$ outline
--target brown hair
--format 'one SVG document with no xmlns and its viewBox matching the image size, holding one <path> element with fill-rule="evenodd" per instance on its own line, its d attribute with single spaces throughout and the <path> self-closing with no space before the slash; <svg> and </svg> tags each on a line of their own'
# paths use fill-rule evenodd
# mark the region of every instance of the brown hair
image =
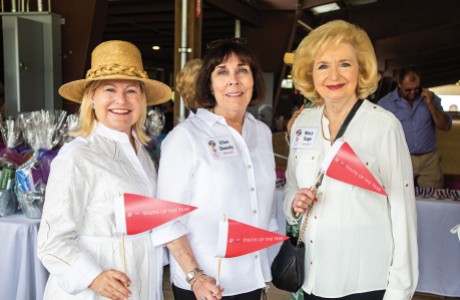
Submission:
<svg viewBox="0 0 460 300">
<path fill-rule="evenodd" d="M 264 101 L 265 93 L 265 84 L 262 72 L 254 56 L 246 46 L 231 39 L 223 40 L 213 47 L 209 49 L 204 58 L 203 63 L 198 76 L 196 87 L 196 99 L 199 106 L 206 108 L 212 108 L 217 104 L 213 94 L 211 92 L 211 75 L 215 68 L 224 61 L 232 54 L 234 54 L 240 59 L 242 63 L 249 65 L 254 79 L 254 84 L 252 96 L 249 106 L 254 106 Z"/>
</svg>

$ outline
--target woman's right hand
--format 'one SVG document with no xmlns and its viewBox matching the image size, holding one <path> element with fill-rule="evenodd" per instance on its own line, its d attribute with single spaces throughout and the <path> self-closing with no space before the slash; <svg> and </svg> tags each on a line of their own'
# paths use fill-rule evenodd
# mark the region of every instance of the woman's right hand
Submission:
<svg viewBox="0 0 460 300">
<path fill-rule="evenodd" d="M 103 272 L 98 275 L 88 287 L 93 290 L 100 295 L 114 300 L 121 300 L 128 299 L 131 295 L 131 293 L 127 287 L 129 287 L 131 283 L 130 279 L 126 275 L 125 273 L 111 269 Z"/>
<path fill-rule="evenodd" d="M 299 215 L 305 212 L 309 206 L 313 203 L 317 201 L 316 192 L 316 190 L 312 189 L 302 188 L 296 193 L 293 201 L 292 202 L 292 210 L 295 215 Z"/>
<path fill-rule="evenodd" d="M 213 278 L 202 273 L 192 284 L 192 289 L 195 295 L 198 300 L 206 299 L 209 300 L 218 299 L 222 299 L 222 293 L 224 289 L 221 287 L 216 285 L 216 280 Z"/>
</svg>

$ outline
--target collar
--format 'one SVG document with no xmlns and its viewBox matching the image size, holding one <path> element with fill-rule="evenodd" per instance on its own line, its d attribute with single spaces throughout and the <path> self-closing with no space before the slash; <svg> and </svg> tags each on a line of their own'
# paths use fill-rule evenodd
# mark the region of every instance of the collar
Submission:
<svg viewBox="0 0 460 300">
<path fill-rule="evenodd" d="M 123 144 L 130 144 L 129 138 L 128 135 L 123 132 L 111 129 L 99 122 L 96 122 L 95 125 L 94 133 Z M 132 131 L 132 134 L 136 142 L 136 147 L 138 143 L 137 137 L 134 131 Z"/>
<path fill-rule="evenodd" d="M 228 125 L 224 117 L 213 113 L 207 109 L 199 108 L 196 113 L 195 116 L 202 120 L 207 124 L 212 127 L 215 123 L 218 123 L 223 124 L 228 126 Z M 254 116 L 246 111 L 244 118 L 245 122 L 245 124 L 247 120 L 252 121 L 251 122 L 255 120 Z"/>
</svg>

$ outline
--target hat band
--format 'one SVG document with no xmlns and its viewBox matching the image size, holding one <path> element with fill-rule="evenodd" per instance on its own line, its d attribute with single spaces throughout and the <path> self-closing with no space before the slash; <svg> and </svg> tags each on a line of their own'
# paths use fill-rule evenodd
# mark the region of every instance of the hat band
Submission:
<svg viewBox="0 0 460 300">
<path fill-rule="evenodd" d="M 96 69 L 92 69 L 88 70 L 86 75 L 86 79 L 92 79 L 114 75 L 122 75 L 140 78 L 148 78 L 146 71 L 138 70 L 137 67 L 127 67 L 116 64 L 112 65 L 102 66 Z"/>
</svg>

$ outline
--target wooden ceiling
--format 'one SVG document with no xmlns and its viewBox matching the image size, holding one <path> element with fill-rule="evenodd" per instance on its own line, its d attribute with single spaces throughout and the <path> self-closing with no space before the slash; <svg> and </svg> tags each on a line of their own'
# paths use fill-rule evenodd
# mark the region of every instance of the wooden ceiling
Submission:
<svg viewBox="0 0 460 300">
<path fill-rule="evenodd" d="M 203 45 L 212 40 L 234 36 L 236 18 L 241 19 L 241 30 L 243 38 L 246 27 L 258 27 L 262 32 L 267 21 L 261 22 L 263 15 L 277 10 L 290 11 L 300 18 L 301 22 L 313 28 L 333 19 L 343 19 L 355 23 L 366 30 L 373 41 L 379 62 L 379 69 L 384 77 L 393 78 L 401 66 L 408 64 L 416 64 L 422 72 L 422 82 L 426 87 L 454 83 L 460 79 L 460 0 L 380 0 L 376 2 L 367 0 L 338 0 L 341 10 L 314 16 L 306 7 L 314 3 L 332 2 L 329 0 L 307 0 L 303 1 L 289 0 L 202 0 L 202 37 Z M 103 40 L 114 39 L 122 39 L 131 41 L 140 47 L 147 64 L 162 68 L 171 68 L 174 64 L 174 47 L 175 1 L 153 0 L 109 0 L 108 12 L 103 36 Z M 305 26 L 300 25 L 290 45 L 286 44 L 278 45 L 285 51 L 293 50 L 308 31 Z M 270 32 L 265 32 L 256 43 L 263 43 L 264 39 L 276 39 Z M 158 51 L 152 50 L 152 45 L 158 45 L 162 48 Z M 271 51 L 257 54 L 269 56 Z M 298 13 L 294 13 L 297 7 L 301 7 Z"/>
</svg>

